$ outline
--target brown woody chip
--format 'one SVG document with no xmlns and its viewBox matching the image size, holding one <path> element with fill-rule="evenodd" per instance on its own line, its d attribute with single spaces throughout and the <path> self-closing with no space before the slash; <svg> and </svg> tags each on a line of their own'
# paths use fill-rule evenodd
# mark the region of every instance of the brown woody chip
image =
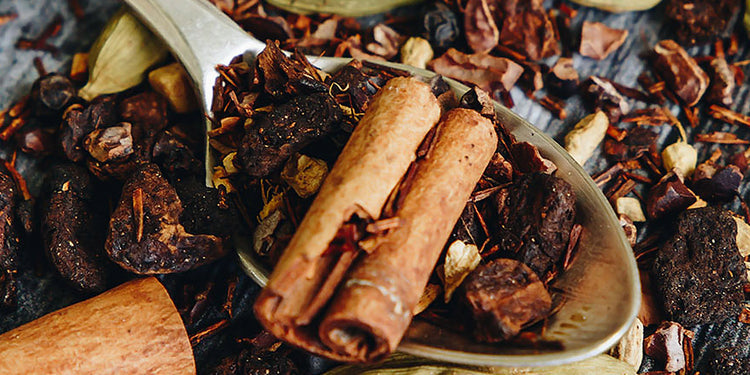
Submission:
<svg viewBox="0 0 750 375">
<path fill-rule="evenodd" d="M 672 40 L 663 40 L 654 47 L 655 58 L 653 63 L 654 67 L 660 76 L 673 91 L 678 96 L 690 107 L 696 105 L 708 88 L 709 81 L 709 77 L 687 53 L 682 47 Z"/>
<path fill-rule="evenodd" d="M 644 341 L 644 349 L 646 354 L 664 362 L 666 371 L 672 372 L 676 372 L 685 368 L 687 364 L 684 345 L 684 341 L 690 342 L 695 333 L 685 329 L 678 323 L 666 321 L 662 323 L 655 333 L 648 337 Z"/>
<path fill-rule="evenodd" d="M 599 60 L 606 58 L 611 53 L 621 46 L 625 41 L 628 35 L 628 30 L 623 30 L 610 28 L 603 24 L 604 23 L 584 21 L 582 28 L 581 41 L 579 51 L 581 55 L 593 58 Z"/>
</svg>

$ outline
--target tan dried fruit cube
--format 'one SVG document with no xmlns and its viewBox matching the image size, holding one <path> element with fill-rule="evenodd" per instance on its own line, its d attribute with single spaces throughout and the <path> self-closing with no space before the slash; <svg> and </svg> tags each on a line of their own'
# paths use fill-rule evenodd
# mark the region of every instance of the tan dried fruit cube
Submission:
<svg viewBox="0 0 750 375">
<path fill-rule="evenodd" d="M 302 198 L 306 198 L 311 196 L 317 192 L 328 173 L 328 167 L 325 161 L 300 154 L 295 154 L 285 165 L 281 173 L 282 178 Z"/>
<path fill-rule="evenodd" d="M 70 72 L 70 78 L 75 81 L 82 81 L 86 80 L 88 73 L 88 65 L 89 53 L 77 53 L 73 56 L 72 60 Z"/>
<path fill-rule="evenodd" d="M 421 69 L 426 69 L 427 64 L 433 57 L 433 51 L 428 41 L 419 37 L 410 37 L 404 44 L 401 49 L 401 62 Z"/>
<path fill-rule="evenodd" d="M 663 163 L 666 170 L 671 170 L 675 168 L 679 169 L 683 176 L 687 178 L 691 176 L 697 164 L 697 151 L 693 146 L 683 141 L 679 141 L 665 148 L 662 152 Z"/>
<path fill-rule="evenodd" d="M 738 217 L 733 217 L 736 223 L 737 227 L 736 243 L 740 253 L 743 257 L 747 257 L 750 253 L 750 225 L 742 219 Z"/>
<path fill-rule="evenodd" d="M 149 73 L 148 78 L 150 84 L 154 90 L 166 98 L 173 110 L 178 113 L 188 113 L 198 110 L 198 102 L 186 71 L 184 69 L 180 63 L 173 63 L 154 70 Z"/>
<path fill-rule="evenodd" d="M 644 326 L 640 319 L 636 318 L 630 328 L 615 347 L 609 353 L 614 357 L 619 359 L 633 366 L 637 370 L 640 368 L 643 358 Z"/>
<path fill-rule="evenodd" d="M 646 220 L 644 213 L 642 209 L 641 202 L 637 198 L 631 197 L 621 197 L 616 200 L 616 209 L 618 214 L 622 214 L 626 215 L 634 222 L 645 222 Z"/>
</svg>

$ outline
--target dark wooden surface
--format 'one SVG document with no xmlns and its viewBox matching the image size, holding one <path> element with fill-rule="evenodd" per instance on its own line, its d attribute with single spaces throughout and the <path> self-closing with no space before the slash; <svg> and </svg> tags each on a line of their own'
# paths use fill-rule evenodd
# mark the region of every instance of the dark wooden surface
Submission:
<svg viewBox="0 0 750 375">
<path fill-rule="evenodd" d="M 33 67 L 33 57 L 40 57 L 49 71 L 67 71 L 72 53 L 87 50 L 108 18 L 118 7 L 117 0 L 81 0 L 88 17 L 83 21 L 75 21 L 65 0 L 0 0 L 0 14 L 15 12 L 19 17 L 0 28 L 0 106 L 4 108 L 27 92 L 37 75 Z M 582 77 L 593 75 L 604 76 L 626 85 L 637 86 L 636 79 L 645 66 L 640 56 L 659 40 L 672 37 L 671 30 L 663 21 L 663 6 L 649 11 L 615 14 L 573 6 L 580 10 L 572 26 L 577 31 L 584 19 L 600 21 L 611 27 L 627 29 L 630 33 L 626 44 L 605 60 L 597 61 L 575 54 L 574 63 Z M 33 243 L 24 248 L 22 257 L 24 266 L 20 273 L 19 305 L 16 311 L 0 314 L 0 332 L 4 332 L 26 322 L 86 297 L 72 291 L 49 271 L 35 272 L 33 265 L 38 262 L 39 250 L 33 248 Z M 698 369 L 705 369 L 709 348 L 729 345 L 741 347 L 740 356 L 747 358 L 750 345 L 750 326 L 731 320 L 720 324 L 696 327 L 695 345 Z M 567 100 L 568 119 L 562 121 L 557 119 L 537 104 L 527 99 L 520 90 L 514 89 L 511 94 L 516 104 L 515 111 L 559 141 L 577 120 L 589 113 L 578 96 Z M 37 51 L 23 51 L 13 48 L 18 37 L 35 37 L 58 13 L 64 17 L 61 33 L 49 41 L 61 50 L 56 54 Z M 222 352 L 222 342 L 227 340 L 226 335 L 220 335 L 198 347 L 196 352 L 199 368 L 204 372 Z M 702 115 L 699 129 L 687 129 L 688 134 L 718 130 L 736 132 L 741 138 L 750 139 L 750 129 L 718 123 Z M 240 318 L 249 314 L 250 299 L 244 298 L 258 290 L 247 278 L 241 277 L 238 292 L 242 296 L 235 308 Z M 745 84 L 736 92 L 734 109 L 743 114 L 750 113 L 749 85 Z M 21 169 L 28 179 L 34 191 L 39 182 L 36 163 L 24 158 Z M 660 150 L 677 139 L 677 131 L 665 126 L 653 129 L 659 133 Z M 584 168 L 591 173 L 603 170 L 607 165 L 598 150 Z M 738 151 L 740 146 L 721 146 L 696 144 L 700 152 L 699 160 L 703 160 L 705 154 L 720 146 L 729 154 Z M 732 57 L 729 62 L 750 58 L 747 40 L 742 36 L 740 54 Z M 711 52 L 707 46 L 688 50 L 695 55 Z M 0 146 L 0 156 L 7 157 L 7 150 Z M 743 198 L 747 192 L 747 181 L 742 184 Z M 233 264 L 223 264 L 222 268 L 235 268 Z M 643 369 L 650 368 L 651 362 L 647 361 Z"/>
</svg>

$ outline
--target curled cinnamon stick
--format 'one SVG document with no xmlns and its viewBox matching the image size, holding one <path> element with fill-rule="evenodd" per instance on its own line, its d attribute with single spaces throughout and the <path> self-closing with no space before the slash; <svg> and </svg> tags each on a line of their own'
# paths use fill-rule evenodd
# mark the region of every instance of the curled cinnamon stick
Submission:
<svg viewBox="0 0 750 375">
<path fill-rule="evenodd" d="M 398 192 L 404 196 L 396 210 L 400 226 L 375 238 L 376 247 L 352 269 L 338 291 L 320 324 L 319 332 L 322 342 L 338 355 L 351 361 L 374 361 L 382 359 L 395 349 L 405 332 L 412 318 L 412 313 L 445 244 L 476 184 L 490 160 L 497 146 L 497 136 L 491 122 L 473 110 L 459 108 L 450 111 L 438 125 L 434 143 L 425 158 L 417 162 L 413 179 L 404 190 Z"/>
<path fill-rule="evenodd" d="M 355 249 L 343 250 L 347 246 L 333 246 L 332 241 L 353 215 L 378 217 L 390 194 L 416 156 L 416 152 L 423 138 L 439 119 L 440 107 L 429 86 L 413 78 L 398 77 L 391 80 L 376 94 L 359 124 L 354 131 L 274 270 L 266 286 L 257 299 L 254 308 L 258 320 L 276 336 L 312 352 L 339 359 L 348 359 L 333 352 L 321 343 L 311 322 L 328 300 L 359 252 Z"/>
<path fill-rule="evenodd" d="M 155 278 L 149 277 L 132 281 L 90 299 L 49 314 L 6 333 L 0 335 L 0 374 L 194 374 L 196 370 L 191 345 L 179 314 L 167 292 Z"/>
</svg>

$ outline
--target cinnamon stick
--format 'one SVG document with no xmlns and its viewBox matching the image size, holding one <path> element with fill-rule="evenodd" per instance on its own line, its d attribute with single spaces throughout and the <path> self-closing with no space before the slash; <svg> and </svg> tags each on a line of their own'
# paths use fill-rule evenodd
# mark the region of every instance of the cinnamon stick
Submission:
<svg viewBox="0 0 750 375">
<path fill-rule="evenodd" d="M 376 245 L 371 253 L 364 257 L 352 269 L 338 291 L 320 324 L 319 334 L 324 344 L 344 360 L 367 362 L 383 359 L 395 349 L 405 332 L 413 316 L 413 311 L 416 306 L 439 256 L 473 189 L 490 160 L 497 146 L 497 137 L 491 121 L 472 110 L 459 108 L 450 110 L 438 126 L 434 144 L 426 157 L 416 162 L 415 174 L 406 191 L 400 191 L 404 196 L 396 212 L 400 226 L 372 240 Z"/>
<path fill-rule="evenodd" d="M 95 297 L 49 314 L 6 333 L 0 335 L 0 374 L 194 374 L 196 370 L 191 345 L 179 314 L 165 289 L 154 277 L 148 277 L 131 281 Z"/>
<path fill-rule="evenodd" d="M 319 341 L 317 330 L 309 324 L 329 299 L 360 251 L 356 249 L 345 251 L 328 251 L 336 246 L 332 243 L 341 229 L 345 229 L 354 215 L 377 218 L 391 193 L 415 158 L 417 149 L 427 133 L 439 120 L 440 107 L 429 86 L 413 78 L 396 77 L 388 81 L 372 100 L 361 121 L 354 131 L 279 261 L 254 306 L 257 319 L 276 336 L 312 352 L 343 360 L 348 358 L 332 352 Z"/>
</svg>

